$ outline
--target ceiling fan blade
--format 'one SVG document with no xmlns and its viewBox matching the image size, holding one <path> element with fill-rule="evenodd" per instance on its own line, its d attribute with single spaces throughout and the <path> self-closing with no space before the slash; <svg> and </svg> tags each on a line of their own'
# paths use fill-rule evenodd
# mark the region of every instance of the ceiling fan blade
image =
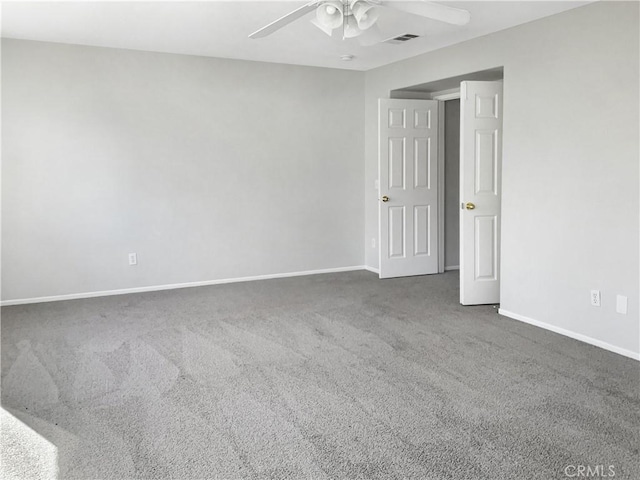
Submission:
<svg viewBox="0 0 640 480">
<path fill-rule="evenodd" d="M 424 0 L 414 1 L 393 1 L 369 0 L 369 3 L 376 4 L 380 6 L 391 8 L 408 13 L 425 17 L 450 24 L 462 26 L 470 22 L 471 14 L 466 10 L 452 7 Z"/>
<path fill-rule="evenodd" d="M 316 9 L 321 2 L 320 0 L 314 0 L 291 12 L 249 35 L 249 38 L 262 38 L 271 34 Z"/>
</svg>

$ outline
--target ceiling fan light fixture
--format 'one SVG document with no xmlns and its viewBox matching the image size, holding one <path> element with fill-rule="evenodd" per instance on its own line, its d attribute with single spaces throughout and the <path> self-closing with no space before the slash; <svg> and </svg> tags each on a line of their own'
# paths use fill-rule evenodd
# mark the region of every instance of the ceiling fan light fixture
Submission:
<svg viewBox="0 0 640 480">
<path fill-rule="evenodd" d="M 298 19 L 310 13 L 315 11 L 317 17 L 311 22 L 332 37 L 338 28 L 342 27 L 343 38 L 361 37 L 358 40 L 361 45 L 374 45 L 383 39 L 377 24 L 378 12 L 393 9 L 454 25 L 466 25 L 470 20 L 470 13 L 466 10 L 436 3 L 429 1 L 415 1 L 401 2 L 377 0 L 312 0 L 270 23 L 249 35 L 253 39 L 262 38 L 272 34 Z"/>
<path fill-rule="evenodd" d="M 375 24 L 379 16 L 377 9 L 365 1 L 363 0 L 354 0 L 351 4 L 351 11 L 357 23 L 359 29 L 366 30 Z"/>
<path fill-rule="evenodd" d="M 342 32 L 343 38 L 353 38 L 360 35 L 375 24 L 379 16 L 377 10 L 366 0 L 330 0 L 320 3 L 316 10 L 316 18 L 311 22 L 329 36 L 332 36 L 334 29 L 342 28 Z"/>
<path fill-rule="evenodd" d="M 320 4 L 316 11 L 316 18 L 317 22 L 313 22 L 326 32 L 325 29 L 332 30 L 339 27 L 343 24 L 343 16 L 342 3 L 338 1 L 331 1 Z"/>
<path fill-rule="evenodd" d="M 364 32 L 359 27 L 357 21 L 353 15 L 347 15 L 344 20 L 344 25 L 343 34 L 344 38 L 353 38 L 359 36 Z"/>
</svg>

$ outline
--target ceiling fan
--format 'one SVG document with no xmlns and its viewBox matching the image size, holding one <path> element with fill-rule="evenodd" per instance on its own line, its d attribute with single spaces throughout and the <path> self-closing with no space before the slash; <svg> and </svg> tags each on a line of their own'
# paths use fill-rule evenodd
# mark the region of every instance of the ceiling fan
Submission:
<svg viewBox="0 0 640 480">
<path fill-rule="evenodd" d="M 296 20 L 314 11 L 317 17 L 310 22 L 330 36 L 341 34 L 343 39 L 357 37 L 362 45 L 372 45 L 384 40 L 384 36 L 378 27 L 376 23 L 380 15 L 386 9 L 393 9 L 407 13 L 459 26 L 467 24 L 470 20 L 470 13 L 465 10 L 423 0 L 406 1 L 384 0 L 314 0 L 298 8 L 249 35 L 253 39 L 265 37 L 273 33 Z"/>
</svg>

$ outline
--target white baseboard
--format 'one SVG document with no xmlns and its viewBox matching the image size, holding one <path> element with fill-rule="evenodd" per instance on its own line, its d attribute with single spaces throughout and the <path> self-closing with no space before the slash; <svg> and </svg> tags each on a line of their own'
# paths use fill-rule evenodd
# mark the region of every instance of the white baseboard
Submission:
<svg viewBox="0 0 640 480">
<path fill-rule="evenodd" d="M 446 271 L 459 270 L 460 268 L 460 266 L 459 265 L 456 265 L 452 266 L 445 266 L 444 269 Z"/>
<path fill-rule="evenodd" d="M 244 282 L 262 280 L 293 277 L 320 274 L 364 270 L 369 268 L 362 266 L 341 267 L 316 270 L 282 273 L 243 277 L 184 283 L 121 289 L 52 296 L 29 298 L 6 300 L 0 302 L 0 306 L 6 306 L 27 304 L 48 302 L 70 300 L 137 293 L 167 290 L 214 285 Z"/>
<path fill-rule="evenodd" d="M 636 360 L 640 360 L 640 353 L 635 352 L 595 339 L 591 337 L 568 330 L 515 313 L 499 308 L 498 313 L 504 316 L 517 320 L 569 337 L 607 350 Z"/>
<path fill-rule="evenodd" d="M 379 275 L 379 269 L 368 266 L 363 266 L 363 269 L 376 274 Z"/>
</svg>

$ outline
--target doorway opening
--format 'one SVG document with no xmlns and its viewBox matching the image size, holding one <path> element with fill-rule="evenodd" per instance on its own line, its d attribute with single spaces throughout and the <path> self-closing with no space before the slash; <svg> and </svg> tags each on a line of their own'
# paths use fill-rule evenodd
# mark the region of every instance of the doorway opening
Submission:
<svg viewBox="0 0 640 480">
<path fill-rule="evenodd" d="M 390 98 L 395 99 L 438 100 L 438 273 L 461 269 L 461 304 L 499 303 L 501 160 L 502 126 L 502 91 L 503 67 L 490 69 L 390 91 Z M 465 110 L 462 114 L 464 140 L 461 160 L 461 112 L 460 91 L 462 82 L 471 87 L 465 98 Z M 492 202 L 491 195 L 498 204 L 495 211 L 471 212 L 480 200 L 485 207 Z M 475 92 L 473 82 L 491 82 L 500 86 L 493 102 L 493 90 L 483 91 L 485 84 L 474 84 L 482 90 Z M 494 117 L 500 125 L 495 129 L 480 118 Z M 490 194 L 471 200 L 470 193 Z M 494 164 L 488 169 L 484 165 L 481 170 L 479 165 L 488 163 Z M 468 123 L 473 116 L 477 124 Z M 494 144 L 493 153 L 487 151 L 493 148 L 489 144 Z M 495 286 L 491 289 L 492 280 Z"/>
<path fill-rule="evenodd" d="M 442 254 L 443 260 L 440 271 L 459 270 L 460 266 L 460 204 L 459 200 L 460 196 L 460 102 L 459 98 L 444 101 L 444 121 L 441 122 L 441 126 L 444 130 L 442 137 L 444 141 L 444 191 L 444 197 L 443 221 L 440 226 L 444 229 Z"/>
</svg>

